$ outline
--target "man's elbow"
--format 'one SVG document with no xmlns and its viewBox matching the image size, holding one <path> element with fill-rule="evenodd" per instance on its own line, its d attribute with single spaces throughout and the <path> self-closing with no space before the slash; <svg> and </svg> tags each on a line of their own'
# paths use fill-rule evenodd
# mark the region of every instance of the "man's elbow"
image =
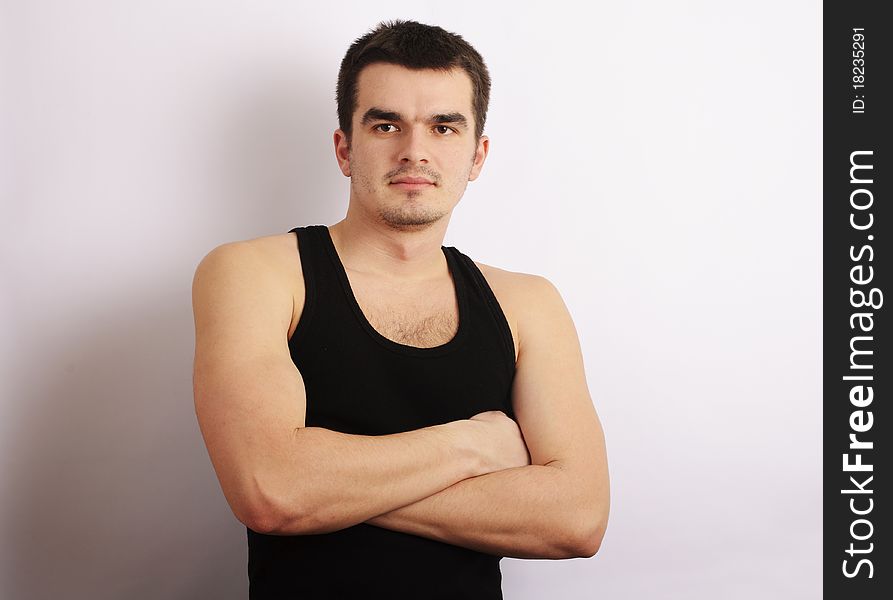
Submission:
<svg viewBox="0 0 893 600">
<path fill-rule="evenodd" d="M 305 517 L 285 513 L 267 506 L 261 506 L 247 513 L 244 518 L 236 517 L 252 531 L 263 534 L 284 536 L 289 535 L 303 535 L 309 533 L 318 533 L 319 527 L 314 521 L 311 525 L 311 520 Z"/>
<path fill-rule="evenodd" d="M 283 519 L 277 505 L 265 500 L 255 500 L 253 501 L 244 503 L 238 510 L 233 506 L 233 511 L 237 519 L 247 527 L 257 533 L 275 535 L 281 530 Z"/>
<path fill-rule="evenodd" d="M 607 526 L 607 513 L 594 518 L 590 517 L 583 526 L 579 527 L 577 532 L 576 541 L 571 558 L 590 558 L 596 555 L 600 549 Z"/>
<path fill-rule="evenodd" d="M 268 512 L 258 511 L 247 513 L 236 514 L 237 519 L 252 531 L 262 534 L 275 534 L 279 527 L 279 521 L 274 515 Z"/>
<path fill-rule="evenodd" d="M 600 548 L 606 527 L 601 526 L 584 536 L 579 543 L 576 557 L 581 558 L 590 558 L 596 555 Z"/>
<path fill-rule="evenodd" d="M 270 493 L 261 493 L 262 487 L 256 484 L 251 501 L 242 503 L 241 510 L 234 512 L 238 520 L 257 533 L 272 535 L 298 535 L 303 534 L 307 519 L 298 517 L 305 515 L 303 511 L 296 510 L 297 502 L 295 498 L 291 498 L 286 502 Z"/>
<path fill-rule="evenodd" d="M 250 511 L 248 520 L 242 522 L 255 532 L 271 535 L 289 536 L 330 533 L 344 528 L 343 518 L 336 508 L 330 508 L 315 510 L 297 510 L 299 505 L 295 500 L 285 503 L 263 502 L 255 506 L 254 510 Z"/>
</svg>

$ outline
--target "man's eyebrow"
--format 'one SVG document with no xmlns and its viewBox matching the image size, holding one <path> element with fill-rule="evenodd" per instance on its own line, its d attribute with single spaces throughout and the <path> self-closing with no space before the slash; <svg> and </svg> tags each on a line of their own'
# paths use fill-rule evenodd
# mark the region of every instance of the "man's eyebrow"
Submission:
<svg viewBox="0 0 893 600">
<path fill-rule="evenodd" d="M 398 122 L 402 120 L 400 113 L 395 112 L 373 107 L 367 110 L 364 114 L 361 120 L 361 124 L 365 125 L 371 122 L 380 120 L 387 121 L 393 121 Z"/>
<path fill-rule="evenodd" d="M 458 112 L 453 112 L 451 113 L 433 115 L 432 120 L 437 123 L 449 123 L 458 125 L 466 129 L 468 125 L 468 119 L 462 114 Z"/>
<path fill-rule="evenodd" d="M 375 121 L 384 121 L 399 122 L 403 120 L 402 116 L 399 112 L 373 107 L 365 112 L 361 120 L 363 126 Z M 468 128 L 468 119 L 461 113 L 455 112 L 431 115 L 431 122 L 442 124 L 450 123 L 458 125 L 464 128 Z"/>
</svg>

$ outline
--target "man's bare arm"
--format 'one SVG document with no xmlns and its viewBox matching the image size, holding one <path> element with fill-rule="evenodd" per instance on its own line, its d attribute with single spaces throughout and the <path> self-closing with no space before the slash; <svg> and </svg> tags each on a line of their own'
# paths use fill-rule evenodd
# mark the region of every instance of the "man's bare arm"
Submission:
<svg viewBox="0 0 893 600">
<path fill-rule="evenodd" d="M 516 465 L 505 463 L 504 444 L 511 442 L 511 423 L 488 425 L 465 420 L 387 436 L 354 436 L 316 427 L 305 427 L 306 400 L 303 379 L 291 359 L 286 339 L 294 300 L 262 253 L 248 242 L 221 245 L 206 256 L 198 266 L 192 286 L 196 331 L 194 386 L 195 409 L 209 454 L 225 495 L 237 519 L 256 531 L 281 535 L 319 533 L 341 529 L 430 496 L 463 479 Z"/>
<path fill-rule="evenodd" d="M 521 305 L 526 312 L 519 320 L 519 354 L 513 392 L 515 413 L 528 446 L 533 464 L 461 481 L 426 499 L 369 520 L 370 524 L 499 555 L 521 558 L 562 558 L 594 556 L 606 531 L 609 506 L 609 486 L 604 434 L 588 393 L 579 345 L 571 318 L 556 289 L 544 278 L 528 278 Z"/>
<path fill-rule="evenodd" d="M 461 481 L 423 500 L 370 519 L 368 524 L 419 536 L 495 555 L 528 559 L 560 559 L 593 556 L 597 550 L 596 541 L 600 536 L 579 509 L 581 502 L 563 492 L 574 488 L 570 475 L 555 466 L 530 465 L 500 471 Z"/>
</svg>

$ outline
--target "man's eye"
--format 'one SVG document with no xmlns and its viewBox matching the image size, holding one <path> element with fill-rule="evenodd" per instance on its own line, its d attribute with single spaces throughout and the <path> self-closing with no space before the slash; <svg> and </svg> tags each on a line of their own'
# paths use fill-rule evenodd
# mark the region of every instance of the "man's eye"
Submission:
<svg viewBox="0 0 893 600">
<path fill-rule="evenodd" d="M 435 128 L 437 132 L 445 135 L 449 135 L 450 134 L 455 132 L 452 128 L 445 125 L 437 125 Z"/>
<path fill-rule="evenodd" d="M 382 128 L 388 128 L 386 127 L 396 128 L 394 125 L 390 124 L 380 124 L 375 126 L 375 129 L 381 132 L 386 133 L 390 133 L 390 131 L 383 130 Z"/>
</svg>

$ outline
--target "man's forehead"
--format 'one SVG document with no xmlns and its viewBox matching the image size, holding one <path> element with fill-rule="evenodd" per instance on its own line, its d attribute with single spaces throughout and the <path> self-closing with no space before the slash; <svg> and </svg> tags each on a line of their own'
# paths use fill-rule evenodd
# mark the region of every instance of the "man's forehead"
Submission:
<svg viewBox="0 0 893 600">
<path fill-rule="evenodd" d="M 460 68 L 455 68 L 448 71 L 435 69 L 410 69 L 401 66 L 384 63 L 374 63 L 363 68 L 358 77 L 358 91 L 356 111 L 362 116 L 370 107 L 384 107 L 403 113 L 419 111 L 431 113 L 469 112 L 472 104 L 472 83 L 466 72 Z"/>
</svg>

